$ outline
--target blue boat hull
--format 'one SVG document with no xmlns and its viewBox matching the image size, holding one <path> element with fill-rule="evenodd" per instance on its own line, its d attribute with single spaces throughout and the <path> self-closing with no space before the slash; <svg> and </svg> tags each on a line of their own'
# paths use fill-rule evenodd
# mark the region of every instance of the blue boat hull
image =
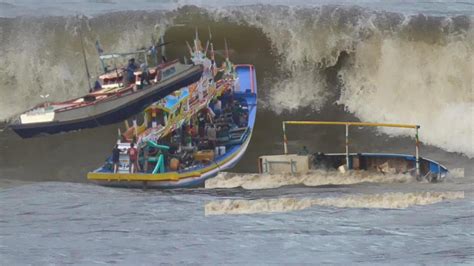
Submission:
<svg viewBox="0 0 474 266">
<path fill-rule="evenodd" d="M 394 165 L 404 165 L 408 170 L 403 174 L 411 174 L 412 176 L 416 176 L 416 157 L 413 155 L 387 153 L 351 153 L 349 156 L 349 169 L 355 169 L 355 161 L 357 158 L 357 169 L 366 170 L 373 170 L 376 166 L 381 164 L 384 162 L 393 162 Z M 420 174 L 417 178 L 434 182 L 441 180 L 449 173 L 447 167 L 438 162 L 424 157 L 419 157 L 420 170 L 419 168 Z M 324 156 L 326 160 L 322 159 L 328 163 L 324 166 L 329 166 L 336 169 L 339 166 L 345 164 L 346 156 L 344 153 L 338 153 L 336 154 L 325 154 Z"/>
<path fill-rule="evenodd" d="M 221 171 L 230 169 L 236 165 L 243 156 L 250 142 L 256 118 L 257 108 L 257 88 L 255 70 L 253 65 L 237 65 L 236 70 L 240 84 L 240 90 L 235 92 L 234 99 L 241 99 L 245 100 L 249 108 L 249 116 L 247 124 L 250 130 L 245 137 L 242 143 L 227 150 L 225 154 L 215 158 L 214 163 L 215 167 L 209 170 L 209 165 L 198 166 L 192 169 L 185 170 L 191 172 L 197 171 L 202 173 L 200 175 L 175 181 L 145 181 L 115 180 L 113 175 L 108 168 L 102 167 L 94 171 L 93 175 L 103 175 L 112 177 L 108 181 L 102 180 L 96 180 L 88 178 L 101 185 L 113 187 L 138 188 L 157 188 L 161 189 L 186 188 L 198 187 L 203 186 L 205 180 L 216 176 Z M 151 174 L 142 174 L 150 176 Z"/>
</svg>

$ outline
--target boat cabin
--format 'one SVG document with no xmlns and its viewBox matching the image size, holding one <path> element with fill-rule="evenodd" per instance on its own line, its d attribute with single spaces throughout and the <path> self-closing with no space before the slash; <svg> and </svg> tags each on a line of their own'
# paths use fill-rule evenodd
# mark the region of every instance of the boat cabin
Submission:
<svg viewBox="0 0 474 266">
<path fill-rule="evenodd" d="M 143 122 L 139 124 L 136 120 L 131 123 L 127 122 L 126 131 L 121 134 L 121 143 L 130 142 L 137 142 L 139 151 L 138 173 L 163 173 L 167 171 L 187 170 L 211 162 L 218 157 L 225 154 L 227 150 L 234 146 L 242 144 L 250 132 L 248 125 L 249 107 L 246 101 L 233 93 L 231 83 L 222 79 L 218 84 L 212 85 L 200 95 L 199 84 L 195 84 L 169 95 L 145 110 Z M 129 172 L 129 162 L 124 158 L 118 171 L 125 173 Z M 109 162 L 109 167 L 112 167 L 112 162 Z"/>
</svg>

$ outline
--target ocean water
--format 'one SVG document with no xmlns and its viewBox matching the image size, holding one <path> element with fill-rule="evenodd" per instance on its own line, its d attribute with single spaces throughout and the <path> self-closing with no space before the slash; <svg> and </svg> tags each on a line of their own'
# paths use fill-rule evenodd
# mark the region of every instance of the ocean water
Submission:
<svg viewBox="0 0 474 266">
<path fill-rule="evenodd" d="M 41 182 L 1 190 L 2 211 L 0 215 L 1 243 L 1 259 L 4 265 L 53 265 L 76 264 L 85 265 L 108 264 L 131 265 L 180 264 L 323 264 L 422 264 L 439 265 L 472 264 L 474 257 L 472 222 L 474 218 L 472 188 L 468 191 L 459 184 L 452 184 L 448 193 L 441 184 L 361 184 L 357 186 L 301 187 L 255 190 L 235 189 L 206 189 L 159 191 L 146 191 L 105 188 L 86 184 Z M 314 204 L 304 204 L 312 200 Z"/>
<path fill-rule="evenodd" d="M 187 51 L 185 40 L 191 41 L 197 28 L 202 41 L 208 41 L 210 27 L 215 47 L 222 53 L 225 37 L 231 49 L 231 60 L 237 63 L 251 63 L 256 66 L 259 91 L 259 110 L 252 141 L 244 157 L 231 174 L 223 174 L 207 182 L 204 188 L 182 190 L 148 191 L 105 188 L 86 183 L 86 174 L 99 166 L 109 154 L 120 124 L 66 134 L 23 140 L 1 125 L 0 138 L 0 265 L 118 264 L 123 265 L 187 264 L 426 264 L 433 265 L 474 264 L 474 210 L 473 206 L 474 124 L 473 72 L 474 36 L 473 32 L 474 2 L 470 1 L 240 1 L 157 1 L 85 0 L 63 1 L 1 0 L 0 10 L 0 121 L 6 121 L 43 100 L 38 95 L 50 94 L 50 100 L 58 101 L 82 95 L 87 89 L 78 32 L 83 32 L 89 67 L 95 76 L 100 70 L 94 43 L 99 39 L 105 51 L 128 51 L 148 45 L 152 36 L 163 36 L 174 44 L 167 47 L 167 57 L 181 59 Z M 256 162 L 259 155 L 282 153 L 281 121 L 298 119 L 408 123 L 420 124 L 421 155 L 440 162 L 450 169 L 451 175 L 438 184 L 424 183 L 402 175 L 314 173 L 304 176 L 258 175 Z M 414 133 L 409 130 L 354 129 L 351 133 L 351 152 L 414 153 Z M 344 152 L 344 131 L 340 127 L 288 128 L 290 151 L 296 151 L 305 145 L 312 151 Z"/>
</svg>

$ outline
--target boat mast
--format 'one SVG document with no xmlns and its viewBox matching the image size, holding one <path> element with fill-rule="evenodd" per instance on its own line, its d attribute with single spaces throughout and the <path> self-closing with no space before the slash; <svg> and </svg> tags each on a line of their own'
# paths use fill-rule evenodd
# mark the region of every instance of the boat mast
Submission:
<svg viewBox="0 0 474 266">
<path fill-rule="evenodd" d="M 158 66 L 159 62 L 158 61 L 157 49 L 156 45 L 157 43 L 155 38 L 153 34 L 152 36 L 152 45 L 151 50 L 153 59 L 154 59 L 155 66 Z"/>
<path fill-rule="evenodd" d="M 164 35 L 161 35 L 160 37 L 161 55 L 162 59 L 162 63 L 166 63 L 167 60 L 166 55 L 166 50 L 165 45 L 168 44 L 164 42 Z"/>
<path fill-rule="evenodd" d="M 83 56 L 85 67 L 87 78 L 87 82 L 89 89 L 89 91 L 92 91 L 92 88 L 90 82 L 91 77 L 90 74 L 87 62 L 87 60 L 84 45 L 82 33 L 82 31 L 83 30 L 79 29 L 79 33 L 81 45 Z"/>
</svg>

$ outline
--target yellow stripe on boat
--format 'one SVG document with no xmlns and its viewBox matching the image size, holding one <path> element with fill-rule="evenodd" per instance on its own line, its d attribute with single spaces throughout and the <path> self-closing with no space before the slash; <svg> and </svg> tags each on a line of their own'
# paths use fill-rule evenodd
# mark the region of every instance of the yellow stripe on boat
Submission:
<svg viewBox="0 0 474 266">
<path fill-rule="evenodd" d="M 177 181 L 184 178 L 195 177 L 200 176 L 200 171 L 196 171 L 192 172 L 183 173 L 173 172 L 158 174 L 129 173 L 108 173 L 92 172 L 88 173 L 87 178 L 90 180 L 113 181 Z"/>
</svg>

